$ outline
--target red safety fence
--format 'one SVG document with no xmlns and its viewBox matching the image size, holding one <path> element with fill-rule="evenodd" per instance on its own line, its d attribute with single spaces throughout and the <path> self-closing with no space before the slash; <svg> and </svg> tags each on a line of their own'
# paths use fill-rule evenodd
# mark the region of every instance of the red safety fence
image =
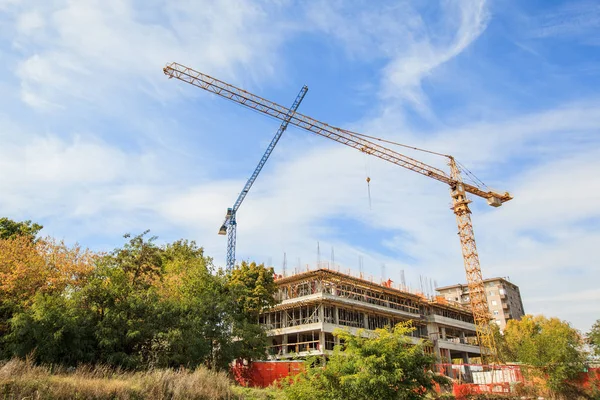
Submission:
<svg viewBox="0 0 600 400">
<path fill-rule="evenodd" d="M 538 385 L 542 383 L 534 378 L 527 378 L 528 374 L 523 370 L 524 366 L 516 365 L 493 365 L 465 364 L 435 364 L 435 371 L 452 379 L 452 394 L 458 399 L 464 399 L 467 395 L 480 394 L 513 394 L 518 387 Z M 232 372 L 237 382 L 242 386 L 259 387 L 267 387 L 277 381 L 287 377 L 295 375 L 304 370 L 304 363 L 300 361 L 270 361 L 252 362 L 248 364 L 238 361 L 232 368 Z M 582 373 L 577 384 L 586 389 L 596 388 L 600 391 L 600 368 L 591 368 L 586 372 Z"/>
<path fill-rule="evenodd" d="M 240 360 L 232 368 L 232 372 L 236 381 L 242 386 L 251 387 L 268 387 L 276 381 L 285 378 L 289 376 L 293 376 L 304 370 L 304 363 L 300 361 L 267 361 L 263 362 L 259 361 L 252 362 L 248 365 L 244 365 Z"/>
</svg>

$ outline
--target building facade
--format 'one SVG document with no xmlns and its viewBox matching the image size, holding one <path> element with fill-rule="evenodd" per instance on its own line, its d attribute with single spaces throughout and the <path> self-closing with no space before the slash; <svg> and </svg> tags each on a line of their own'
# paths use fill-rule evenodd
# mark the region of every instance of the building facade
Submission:
<svg viewBox="0 0 600 400">
<path fill-rule="evenodd" d="M 269 340 L 268 359 L 281 360 L 312 355 L 326 355 L 332 351 L 338 340 L 332 333 L 338 328 L 345 329 L 355 334 L 361 331 L 363 335 L 369 335 L 376 329 L 394 325 L 400 322 L 411 320 L 415 329 L 411 336 L 415 343 L 422 339 L 428 339 L 432 345 L 427 349 L 436 355 L 439 361 L 447 362 L 457 358 L 467 363 L 472 358 L 480 356 L 472 314 L 467 307 L 447 301 L 441 297 L 434 300 L 393 288 L 390 282 L 379 284 L 328 269 L 319 269 L 277 279 L 278 290 L 276 294 L 278 304 L 262 313 L 259 322 L 266 330 Z"/>
<path fill-rule="evenodd" d="M 519 320 L 524 314 L 524 309 L 520 293 L 519 287 L 511 282 L 503 278 L 494 278 L 484 280 L 485 287 L 489 310 L 492 317 L 495 322 L 502 330 L 506 327 L 506 323 L 511 319 Z M 457 284 L 455 285 L 447 286 L 436 288 L 436 291 L 450 303 L 465 305 L 470 304 L 469 289 L 466 284 Z"/>
</svg>

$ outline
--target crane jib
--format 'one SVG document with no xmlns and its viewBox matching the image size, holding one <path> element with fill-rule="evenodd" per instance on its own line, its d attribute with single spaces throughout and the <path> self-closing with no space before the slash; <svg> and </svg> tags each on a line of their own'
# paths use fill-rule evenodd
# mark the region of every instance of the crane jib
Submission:
<svg viewBox="0 0 600 400">
<path fill-rule="evenodd" d="M 348 131 L 324 123 L 300 113 L 296 113 L 290 118 L 289 123 L 303 129 L 354 148 L 360 151 L 445 183 L 451 186 L 459 183 L 444 172 L 434 167 L 355 135 Z M 173 77 L 265 114 L 284 121 L 289 110 L 285 107 L 210 76 L 177 63 L 170 63 L 163 70 L 166 76 Z M 513 198 L 507 193 L 501 194 L 483 190 L 473 185 L 463 183 L 465 191 L 473 195 L 502 203 Z"/>
</svg>

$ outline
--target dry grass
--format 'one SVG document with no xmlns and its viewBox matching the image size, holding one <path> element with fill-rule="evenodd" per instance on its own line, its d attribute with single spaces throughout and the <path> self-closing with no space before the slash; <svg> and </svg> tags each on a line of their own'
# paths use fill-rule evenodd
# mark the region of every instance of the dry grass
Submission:
<svg viewBox="0 0 600 400">
<path fill-rule="evenodd" d="M 246 397 L 235 391 L 229 378 L 223 373 L 216 373 L 202 367 L 195 370 L 152 370 L 144 372 L 126 372 L 102 366 L 91 367 L 85 366 L 72 370 L 47 366 L 35 366 L 32 362 L 14 359 L 0 364 L 0 400 L 16 399 L 20 400 L 49 399 L 55 400 L 70 399 L 126 400 L 135 399 L 165 400 L 192 399 L 237 399 Z"/>
</svg>

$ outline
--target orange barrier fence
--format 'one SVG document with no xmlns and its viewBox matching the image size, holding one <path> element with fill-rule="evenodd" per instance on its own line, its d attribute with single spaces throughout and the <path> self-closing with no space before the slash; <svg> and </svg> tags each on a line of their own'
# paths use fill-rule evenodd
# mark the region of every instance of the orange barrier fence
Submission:
<svg viewBox="0 0 600 400">
<path fill-rule="evenodd" d="M 511 394 L 519 386 L 535 385 L 540 383 L 528 380 L 522 371 L 523 366 L 517 365 L 490 365 L 468 364 L 435 364 L 435 371 L 452 379 L 452 392 L 457 399 L 461 399 L 473 394 Z M 232 373 L 236 381 L 242 386 L 257 387 L 267 387 L 277 381 L 297 374 L 304 370 L 304 363 L 300 361 L 259 361 L 245 364 L 241 361 L 232 366 Z M 600 391 L 600 368 L 591 368 L 586 372 L 582 372 L 578 384 L 587 389 L 596 388 Z"/>
<path fill-rule="evenodd" d="M 268 387 L 276 381 L 285 378 L 289 376 L 293 376 L 304 370 L 304 363 L 300 361 L 255 361 L 246 366 L 241 362 L 236 362 L 232 368 L 232 372 L 236 381 L 242 386 L 251 387 Z"/>
</svg>

